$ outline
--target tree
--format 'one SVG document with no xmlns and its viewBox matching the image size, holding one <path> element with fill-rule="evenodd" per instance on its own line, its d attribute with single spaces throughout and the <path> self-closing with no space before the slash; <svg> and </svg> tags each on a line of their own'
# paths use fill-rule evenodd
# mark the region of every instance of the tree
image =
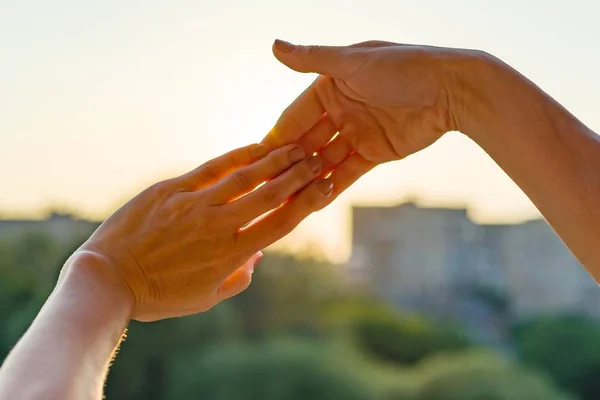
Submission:
<svg viewBox="0 0 600 400">
<path fill-rule="evenodd" d="M 418 368 L 417 372 L 423 380 L 419 393 L 418 398 L 424 400 L 569 400 L 575 400 L 554 386 L 552 382 L 540 375 L 501 358 L 495 354 L 479 350 L 471 350 L 462 354 L 444 355 L 435 356 L 424 361 Z"/>
<path fill-rule="evenodd" d="M 255 271 L 252 283 L 248 289 L 231 300 L 236 310 L 244 335 L 251 337 L 261 337 L 275 333 L 289 333 L 314 336 L 322 333 L 324 323 L 321 313 L 323 303 L 339 295 L 342 290 L 341 278 L 337 266 L 326 261 L 308 256 L 301 256 L 276 252 L 267 252 Z"/>
<path fill-rule="evenodd" d="M 373 391 L 368 382 L 361 378 L 360 366 L 344 363 L 320 344 L 293 341 L 222 347 L 216 347 L 207 353 L 200 355 L 192 355 L 179 361 L 173 368 L 167 398 L 179 399 L 192 398 L 203 398 L 215 400 L 306 400 L 360 400 L 373 398 Z"/>
<path fill-rule="evenodd" d="M 34 318 L 56 282 L 56 277 L 64 259 L 61 247 L 54 238 L 46 233 L 33 231 L 29 231 L 15 237 L 4 238 L 0 244 L 0 318 L 4 322 L 0 327 L 0 360 L 7 355 L 9 350 L 23 334 Z"/>
<path fill-rule="evenodd" d="M 452 327 L 446 325 L 435 323 L 423 317 L 415 315 L 401 314 L 377 304 L 361 302 L 335 306 L 331 312 L 338 321 L 344 321 L 356 343 L 364 352 L 380 360 L 402 365 L 414 365 L 425 357 L 436 352 L 458 350 L 469 346 L 469 342 L 463 334 Z"/>
<path fill-rule="evenodd" d="M 524 362 L 545 372 L 555 380 L 559 385 L 577 395 L 583 400 L 600 398 L 600 382 L 597 377 L 600 370 L 600 325 L 593 321 L 578 316 L 560 316 L 558 317 L 541 317 L 519 325 L 514 329 L 514 333 L 517 349 Z"/>
<path fill-rule="evenodd" d="M 235 342 L 239 339 L 239 333 L 234 312 L 230 304 L 226 302 L 207 312 L 183 318 L 176 318 L 150 323 L 132 322 L 129 328 L 127 340 L 122 344 L 118 357 L 109 374 L 106 391 L 107 398 L 114 399 L 141 399 L 148 400 L 170 398 L 165 396 L 167 379 L 171 374 L 171 365 L 177 362 L 180 357 L 185 357 L 188 353 L 198 354 L 217 345 Z"/>
</svg>

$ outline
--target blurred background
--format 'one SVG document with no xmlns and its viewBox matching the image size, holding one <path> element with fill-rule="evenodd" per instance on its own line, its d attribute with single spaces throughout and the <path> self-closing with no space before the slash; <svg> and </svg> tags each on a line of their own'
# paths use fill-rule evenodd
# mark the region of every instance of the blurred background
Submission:
<svg viewBox="0 0 600 400">
<path fill-rule="evenodd" d="M 248 291 L 202 315 L 150 324 L 133 323 L 107 380 L 108 399 L 320 399 L 443 400 L 600 399 L 600 295 L 597 287 L 528 200 L 483 151 L 459 133 L 450 133 L 429 149 L 400 162 L 378 167 L 330 206 L 304 222 L 295 232 L 268 250 Z M 302 44 L 349 44 L 370 39 L 483 49 L 503 59 L 547 91 L 591 128 L 600 131 L 600 92 L 599 3 L 592 1 L 451 1 L 436 0 L 304 1 L 82 1 L 0 0 L 0 343 L 1 361 L 30 323 L 53 286 L 62 263 L 111 211 L 152 182 L 184 172 L 236 146 L 260 141 L 289 102 L 315 78 L 288 70 L 272 57 L 270 47 L 275 37 Z"/>
</svg>

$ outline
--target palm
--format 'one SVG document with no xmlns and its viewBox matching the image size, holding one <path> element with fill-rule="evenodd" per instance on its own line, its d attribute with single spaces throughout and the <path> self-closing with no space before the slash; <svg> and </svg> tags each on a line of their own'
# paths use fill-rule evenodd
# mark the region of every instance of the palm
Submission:
<svg viewBox="0 0 600 400">
<path fill-rule="evenodd" d="M 445 121 L 439 110 L 439 90 L 428 75 L 432 75 L 434 71 L 414 69 L 404 63 L 405 77 L 402 81 L 392 79 L 392 73 L 402 61 L 394 62 L 399 55 L 389 58 L 373 58 L 356 73 L 344 79 L 334 78 L 323 78 L 318 81 L 316 90 L 328 116 L 340 133 L 356 151 L 368 160 L 379 163 L 403 158 L 432 144 L 444 133 Z M 380 81 L 391 82 L 387 85 L 381 85 Z"/>
<path fill-rule="evenodd" d="M 317 80 L 306 90 L 285 110 L 272 131 L 263 141 L 267 146 L 276 147 L 296 141 L 309 152 L 319 152 L 323 159 L 323 171 L 332 172 L 331 179 L 334 185 L 333 199 L 361 176 L 378 164 L 403 158 L 432 144 L 447 131 L 454 128 L 449 99 L 445 87 L 441 60 L 445 49 L 431 47 L 400 45 L 387 42 L 366 42 L 347 47 L 296 46 L 280 42 L 275 45 L 275 56 L 290 68 L 300 72 L 315 72 L 320 74 Z M 339 136 L 331 140 L 337 131 Z"/>
<path fill-rule="evenodd" d="M 324 73 L 313 85 L 316 96 L 342 137 L 346 139 L 354 149 L 370 161 L 377 163 L 403 158 L 432 144 L 451 126 L 448 116 L 448 100 L 443 89 L 443 75 L 438 58 L 438 48 L 394 44 L 386 42 L 366 42 L 345 48 L 336 61 L 337 71 L 329 75 Z"/>
</svg>

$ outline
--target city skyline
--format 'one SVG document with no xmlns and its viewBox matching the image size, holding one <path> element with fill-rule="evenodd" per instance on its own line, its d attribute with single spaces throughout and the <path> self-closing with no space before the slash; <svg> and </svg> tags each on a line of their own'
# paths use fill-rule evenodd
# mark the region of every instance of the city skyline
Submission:
<svg viewBox="0 0 600 400">
<path fill-rule="evenodd" d="M 599 297 L 596 282 L 585 270 L 554 231 L 542 220 L 534 220 L 518 224 L 491 225 L 474 223 L 468 216 L 465 210 L 445 208 L 423 208 L 410 202 L 393 207 L 353 207 L 353 225 L 352 256 L 348 265 L 350 272 L 358 282 L 364 282 L 376 296 L 407 309 L 444 313 L 463 302 L 478 303 L 472 296 L 479 290 L 510 301 L 511 314 L 516 319 L 558 311 L 598 316 Z"/>
<path fill-rule="evenodd" d="M 116 2 L 84 3 L 66 0 L 50 3 L 38 1 L 7 3 L 0 14 L 0 49 L 8 61 L 0 65 L 0 182 L 0 211 L 7 216 L 41 216 L 49 207 L 67 208 L 89 218 L 100 219 L 152 182 L 190 169 L 234 147 L 261 140 L 286 105 L 315 77 L 295 73 L 278 64 L 269 49 L 276 36 L 298 43 L 347 44 L 370 39 L 483 49 L 503 59 L 543 88 L 590 127 L 599 131 L 600 80 L 596 79 L 600 56 L 595 38 L 600 37 L 600 29 L 595 22 L 600 6 L 593 2 L 532 1 L 526 4 L 513 0 L 491 5 L 476 1 L 424 1 L 320 2 L 313 0 L 292 5 L 273 1 L 211 3 L 182 1 Z M 538 216 L 528 199 L 472 141 L 453 132 L 428 149 L 401 162 L 383 165 L 361 180 L 329 208 L 310 218 L 279 245 L 298 250 L 312 242 L 321 244 L 329 257 L 339 261 L 347 259 L 350 243 L 349 214 L 350 204 L 392 205 L 416 195 L 421 205 L 466 206 L 475 220 L 485 222 L 517 222 Z"/>
</svg>

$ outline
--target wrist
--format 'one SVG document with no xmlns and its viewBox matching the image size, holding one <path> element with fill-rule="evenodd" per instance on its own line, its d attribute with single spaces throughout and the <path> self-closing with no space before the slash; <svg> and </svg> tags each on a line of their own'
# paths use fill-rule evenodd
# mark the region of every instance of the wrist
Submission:
<svg viewBox="0 0 600 400">
<path fill-rule="evenodd" d="M 450 117 L 453 122 L 453 128 L 477 142 L 480 134 L 491 134 L 491 126 L 498 113 L 506 108 L 501 102 L 516 100 L 510 98 L 512 94 L 508 87 L 515 83 L 515 71 L 495 57 L 482 51 L 472 50 L 454 50 L 452 57 L 445 58 L 444 67 L 446 89 L 449 97 Z"/>
<path fill-rule="evenodd" d="M 114 267 L 109 259 L 92 251 L 78 250 L 65 264 L 61 272 L 58 284 L 54 294 L 74 301 L 78 307 L 89 308 L 96 318 L 101 321 L 106 318 L 110 318 L 115 322 L 122 321 L 125 325 L 130 321 L 134 306 L 133 298 L 121 280 L 114 272 Z"/>
</svg>

